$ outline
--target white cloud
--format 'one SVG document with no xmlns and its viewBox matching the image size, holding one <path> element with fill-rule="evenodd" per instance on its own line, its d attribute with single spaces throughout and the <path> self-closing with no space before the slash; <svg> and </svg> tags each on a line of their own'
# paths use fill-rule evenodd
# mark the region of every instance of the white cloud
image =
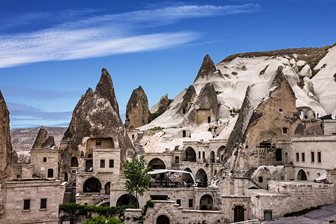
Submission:
<svg viewBox="0 0 336 224">
<path fill-rule="evenodd" d="M 46 61 L 67 60 L 96 57 L 144 51 L 163 49 L 177 46 L 191 42 L 199 38 L 199 34 L 192 32 L 181 32 L 159 33 L 144 31 L 144 29 L 180 21 L 180 20 L 187 19 L 255 12 L 259 11 L 259 6 L 255 4 L 247 4 L 243 5 L 230 5 L 224 6 L 202 5 L 191 5 L 170 7 L 151 10 L 143 10 L 130 12 L 119 14 L 110 14 L 91 17 L 57 25 L 56 27 L 28 33 L 20 33 L 9 35 L 0 35 L 0 68 L 11 67 L 22 64 Z"/>
</svg>

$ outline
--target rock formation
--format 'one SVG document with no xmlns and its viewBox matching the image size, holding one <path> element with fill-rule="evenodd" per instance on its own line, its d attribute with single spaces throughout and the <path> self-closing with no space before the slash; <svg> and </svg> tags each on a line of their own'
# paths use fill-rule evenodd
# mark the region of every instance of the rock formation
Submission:
<svg viewBox="0 0 336 224">
<path fill-rule="evenodd" d="M 208 54 L 204 57 L 204 58 L 201 66 L 196 77 L 194 82 L 200 78 L 206 78 L 216 71 L 216 67 L 214 63 Z"/>
<path fill-rule="evenodd" d="M 232 163 L 225 165 L 230 165 L 237 172 L 242 171 L 246 171 L 251 168 L 261 165 L 258 156 L 258 148 L 264 148 L 266 144 L 269 149 L 274 148 L 276 140 L 280 139 L 287 140 L 294 135 L 295 130 L 299 122 L 299 117 L 296 110 L 296 97 L 290 85 L 286 79 L 282 71 L 282 67 L 279 67 L 273 79 L 268 87 L 264 85 L 253 85 L 247 89 L 245 98 L 237 121 L 228 141 L 224 158 L 224 163 Z M 266 90 L 264 95 L 262 94 L 262 89 Z M 231 157 L 230 161 L 227 160 Z"/>
<path fill-rule="evenodd" d="M 15 157 L 14 153 L 15 154 L 12 149 L 10 131 L 10 123 L 9 112 L 6 103 L 2 94 L 0 90 L 0 179 L 1 181 L 5 179 L 10 177 L 12 171 L 11 167 L 13 160 Z"/>
<path fill-rule="evenodd" d="M 148 123 L 149 122 L 150 114 L 148 106 L 148 100 L 146 95 L 142 87 L 140 86 L 136 89 L 134 89 L 128 102 L 126 110 L 126 116 L 125 127 L 131 129 L 139 127 L 144 125 Z"/>
<path fill-rule="evenodd" d="M 186 91 L 186 93 L 184 94 L 182 102 L 179 107 L 178 112 L 185 114 L 189 111 L 196 96 L 196 92 L 194 86 L 192 85 L 190 85 Z"/>
<path fill-rule="evenodd" d="M 42 128 L 40 128 L 35 140 L 35 141 L 33 145 L 32 149 L 36 149 L 51 148 L 54 146 L 55 146 L 55 141 L 53 136 L 49 136 L 49 135 L 46 129 Z"/>
<path fill-rule="evenodd" d="M 101 77 L 95 92 L 90 87 L 81 98 L 77 104 L 73 112 L 71 121 L 68 128 L 63 137 L 63 143 L 68 142 L 65 144 L 61 144 L 62 160 L 63 169 L 68 169 L 71 156 L 75 156 L 80 157 L 78 150 L 78 146 L 81 145 L 84 137 L 106 138 L 111 137 L 119 142 L 119 146 L 121 149 L 121 160 L 125 162 L 126 150 L 133 147 L 123 127 L 120 118 L 118 106 L 114 91 L 112 80 L 106 69 L 102 69 Z"/>
</svg>

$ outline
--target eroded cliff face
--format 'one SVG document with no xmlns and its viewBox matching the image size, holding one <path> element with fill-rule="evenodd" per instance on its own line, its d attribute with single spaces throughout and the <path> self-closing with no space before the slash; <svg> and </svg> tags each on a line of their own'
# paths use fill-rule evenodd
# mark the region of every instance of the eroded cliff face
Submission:
<svg viewBox="0 0 336 224">
<path fill-rule="evenodd" d="M 119 146 L 121 150 L 121 161 L 125 161 L 126 150 L 133 147 L 121 122 L 119 113 L 118 104 L 115 95 L 112 80 L 106 69 L 102 69 L 101 77 L 95 92 L 90 87 L 81 98 L 77 104 L 73 112 L 71 121 L 67 130 L 64 135 L 60 148 L 62 153 L 62 169 L 69 170 L 69 162 L 72 156 L 76 156 L 78 159 L 81 156 L 78 149 L 79 145 L 84 145 L 83 138 L 111 138 L 119 143 Z"/>
<path fill-rule="evenodd" d="M 148 106 L 148 99 L 146 93 L 140 85 L 137 89 L 134 89 L 128 102 L 126 110 L 126 116 L 125 127 L 129 129 L 133 129 L 144 125 L 148 123 L 150 118 L 150 112 Z"/>
<path fill-rule="evenodd" d="M 233 169 L 237 173 L 243 173 L 252 168 L 267 164 L 269 161 L 276 160 L 273 158 L 274 152 L 271 157 L 267 155 L 267 150 L 275 150 L 275 144 L 277 140 L 288 140 L 293 136 L 297 126 L 300 121 L 296 108 L 296 97 L 290 85 L 283 74 L 281 66 L 279 67 L 269 87 L 263 86 L 262 88 L 268 90 L 263 97 L 261 86 L 252 86 L 248 88 L 244 102 L 237 121 L 228 141 L 224 159 L 224 163 Z M 250 96 L 260 94 L 260 102 L 256 104 L 249 99 L 257 99 Z M 266 149 L 266 155 L 259 156 L 263 151 L 259 149 Z"/>
<path fill-rule="evenodd" d="M 13 152 L 11 143 L 10 128 L 10 123 L 9 112 L 6 103 L 2 94 L 0 90 L 0 181 L 2 181 L 6 179 L 11 177 L 12 173 L 11 164 L 12 166 L 13 158 L 15 161 L 15 152 Z"/>
</svg>

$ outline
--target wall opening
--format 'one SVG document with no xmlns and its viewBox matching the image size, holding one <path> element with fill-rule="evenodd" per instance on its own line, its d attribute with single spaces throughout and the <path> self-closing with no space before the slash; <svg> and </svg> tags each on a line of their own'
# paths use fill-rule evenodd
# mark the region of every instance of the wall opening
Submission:
<svg viewBox="0 0 336 224">
<path fill-rule="evenodd" d="M 83 188 L 83 192 L 88 192 L 86 193 L 95 192 L 100 192 L 101 188 L 101 184 L 99 180 L 96 178 L 92 177 L 88 179 L 84 182 Z"/>
<path fill-rule="evenodd" d="M 240 205 L 238 205 L 234 207 L 234 222 L 239 222 L 244 221 L 244 207 Z"/>
<path fill-rule="evenodd" d="M 307 181 L 305 180 L 307 180 L 307 176 L 304 170 L 300 169 L 302 170 L 299 170 L 297 176 L 297 180 Z"/>
<path fill-rule="evenodd" d="M 156 224 L 170 224 L 170 219 L 165 215 L 161 215 L 159 216 L 158 216 L 156 220 Z"/>
<path fill-rule="evenodd" d="M 213 210 L 213 200 L 212 196 L 211 196 L 208 194 L 204 195 L 203 195 L 200 200 L 200 210 Z"/>
<path fill-rule="evenodd" d="M 195 150 L 191 147 L 188 147 L 185 151 L 186 161 L 195 162 L 196 162 L 196 154 Z"/>
</svg>

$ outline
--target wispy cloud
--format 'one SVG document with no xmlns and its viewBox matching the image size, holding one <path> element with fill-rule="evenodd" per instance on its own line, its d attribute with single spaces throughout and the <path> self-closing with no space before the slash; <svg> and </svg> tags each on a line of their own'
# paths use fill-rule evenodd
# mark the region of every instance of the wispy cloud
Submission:
<svg viewBox="0 0 336 224">
<path fill-rule="evenodd" d="M 71 22 L 65 22 L 52 27 L 28 33 L 4 34 L 0 35 L 0 68 L 11 67 L 23 64 L 36 62 L 79 59 L 146 51 L 156 50 L 174 47 L 195 41 L 196 39 L 200 38 L 200 34 L 190 31 L 168 32 L 154 32 L 151 28 L 181 21 L 181 20 L 217 16 L 221 16 L 245 13 L 251 13 L 259 11 L 259 5 L 255 4 L 245 4 L 243 5 L 228 5 L 224 6 L 204 5 L 190 5 L 169 7 L 149 10 L 143 10 L 135 11 L 119 14 L 108 14 L 96 16 L 86 16 Z M 30 18 L 35 21 L 37 17 L 45 18 L 46 14 L 36 14 Z M 80 12 L 68 12 L 67 15 L 72 15 L 77 18 Z"/>
<path fill-rule="evenodd" d="M 23 97 L 26 99 L 36 99 L 41 100 L 50 99 L 52 98 L 53 100 L 58 99 L 73 97 L 76 97 L 82 94 L 79 92 L 74 91 L 56 90 L 47 89 L 33 88 L 28 87 L 24 86 L 7 86 L 2 89 L 7 97 Z"/>
<path fill-rule="evenodd" d="M 35 107 L 29 106 L 22 104 L 14 103 L 8 102 L 10 103 L 7 103 L 11 116 L 11 126 L 13 127 L 32 126 L 37 126 L 42 125 L 47 123 L 51 125 L 54 124 L 65 123 L 69 121 L 71 117 L 71 112 L 68 111 L 64 112 L 47 112 Z"/>
</svg>

